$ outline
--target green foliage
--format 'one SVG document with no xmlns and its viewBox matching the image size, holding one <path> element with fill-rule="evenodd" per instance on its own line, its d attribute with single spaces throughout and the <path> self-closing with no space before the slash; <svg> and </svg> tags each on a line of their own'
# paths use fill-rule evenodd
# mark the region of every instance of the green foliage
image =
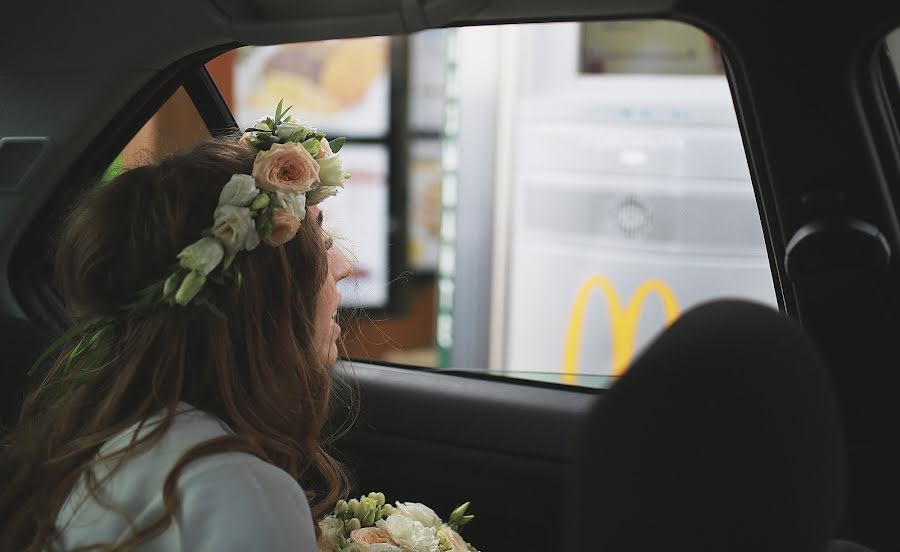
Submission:
<svg viewBox="0 0 900 552">
<path fill-rule="evenodd" d="M 346 142 L 346 137 L 339 137 L 329 141 L 329 145 L 333 153 L 338 153 Z"/>
</svg>

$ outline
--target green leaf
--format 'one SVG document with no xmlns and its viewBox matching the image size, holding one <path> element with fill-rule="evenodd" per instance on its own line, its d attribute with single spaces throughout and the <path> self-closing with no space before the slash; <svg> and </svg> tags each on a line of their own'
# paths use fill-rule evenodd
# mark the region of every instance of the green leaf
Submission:
<svg viewBox="0 0 900 552">
<path fill-rule="evenodd" d="M 281 116 L 284 117 L 287 113 L 293 106 L 292 104 L 291 106 L 290 106 L 282 111 Z"/>
<path fill-rule="evenodd" d="M 261 214 L 259 219 L 260 223 L 258 232 L 261 240 L 263 240 L 269 236 L 274 226 L 273 215 L 271 207 L 267 207 Z"/>
<path fill-rule="evenodd" d="M 346 142 L 346 137 L 340 137 L 333 140 L 329 141 L 329 145 L 333 153 L 338 153 Z"/>
<path fill-rule="evenodd" d="M 286 140 L 286 142 L 302 142 L 305 135 L 305 129 L 301 128 L 292 133 Z"/>
<path fill-rule="evenodd" d="M 273 120 L 271 118 L 267 117 L 265 121 L 271 132 L 275 132 L 277 130 L 277 126 Z"/>
<path fill-rule="evenodd" d="M 92 321 L 88 321 L 74 325 L 61 336 L 52 342 L 33 364 L 28 372 L 29 376 L 34 375 L 40 366 L 52 355 L 61 349 L 65 344 L 69 342 L 78 335 L 85 332 L 96 322 Z"/>
<path fill-rule="evenodd" d="M 321 146 L 320 142 L 314 138 L 310 138 L 303 142 L 302 141 L 302 145 L 310 154 L 310 155 L 314 156 L 318 153 Z"/>
<path fill-rule="evenodd" d="M 125 171 L 124 160 L 124 156 L 121 154 L 115 158 L 107 168 L 100 180 L 100 185 L 106 184 L 113 180 L 118 176 Z"/>
<path fill-rule="evenodd" d="M 276 122 L 280 123 L 282 114 L 283 97 L 279 102 L 277 106 L 275 116 L 274 118 Z"/>
</svg>

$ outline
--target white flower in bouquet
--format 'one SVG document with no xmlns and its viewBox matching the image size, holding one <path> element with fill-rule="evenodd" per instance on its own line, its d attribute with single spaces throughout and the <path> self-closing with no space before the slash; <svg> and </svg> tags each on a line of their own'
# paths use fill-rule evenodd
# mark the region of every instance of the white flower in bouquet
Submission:
<svg viewBox="0 0 900 552">
<path fill-rule="evenodd" d="M 285 122 L 277 126 L 276 133 L 283 142 L 295 135 L 300 138 L 309 133 L 314 132 L 314 130 L 296 122 Z"/>
<path fill-rule="evenodd" d="M 249 208 L 230 205 L 221 205 L 214 212 L 214 224 L 211 233 L 222 242 L 228 255 L 232 256 L 241 251 L 254 249 L 259 245 L 260 240 Z"/>
<path fill-rule="evenodd" d="M 449 527 L 445 526 L 437 531 L 437 535 L 442 544 L 445 544 L 447 548 L 441 548 L 446 552 L 469 552 L 469 546 L 461 536 L 455 531 Z"/>
<path fill-rule="evenodd" d="M 335 154 L 330 156 L 316 160 L 319 166 L 318 179 L 320 183 L 319 186 L 330 187 L 342 187 L 347 174 L 343 172 L 341 158 Z"/>
<path fill-rule="evenodd" d="M 220 263 L 225 253 L 223 245 L 218 239 L 210 237 L 205 237 L 183 249 L 177 256 L 182 267 L 206 276 Z"/>
<path fill-rule="evenodd" d="M 386 531 L 394 541 L 398 543 L 402 550 L 410 550 L 416 552 L 440 552 L 440 542 L 433 527 L 427 527 L 417 520 L 401 515 L 391 515 L 386 519 L 377 522 L 376 526 Z"/>
<path fill-rule="evenodd" d="M 319 541 L 319 551 L 324 552 L 478 552 L 467 542 L 459 535 L 460 529 L 475 517 L 466 513 L 470 503 L 463 503 L 453 511 L 445 525 L 433 509 L 419 502 L 397 502 L 395 507 L 387 503 L 383 493 L 370 493 L 357 499 L 338 500 L 332 513 L 319 521 L 322 536 Z"/>
<path fill-rule="evenodd" d="M 319 150 L 315 156 L 316 160 L 321 159 L 335 155 L 328 140 L 323 137 L 320 142 Z"/>
<path fill-rule="evenodd" d="M 440 517 L 429 507 L 423 504 L 415 502 L 396 502 L 396 506 L 392 509 L 394 514 L 402 515 L 418 521 L 427 527 L 439 528 L 442 524 Z"/>
<path fill-rule="evenodd" d="M 306 215 L 306 195 L 301 193 L 294 193 L 276 192 L 276 196 L 279 206 L 293 215 L 299 220 L 304 220 Z"/>
<path fill-rule="evenodd" d="M 247 207 L 256 199 L 260 192 L 255 183 L 255 179 L 252 176 L 243 174 L 234 174 L 225 186 L 220 194 L 219 201 L 219 206 L 224 205 L 231 205 L 241 207 Z"/>
<path fill-rule="evenodd" d="M 321 530 L 321 534 L 318 543 L 319 548 L 321 552 L 337 552 L 342 545 L 344 538 L 344 521 L 331 516 L 329 516 L 319 521 L 319 526 Z"/>
</svg>

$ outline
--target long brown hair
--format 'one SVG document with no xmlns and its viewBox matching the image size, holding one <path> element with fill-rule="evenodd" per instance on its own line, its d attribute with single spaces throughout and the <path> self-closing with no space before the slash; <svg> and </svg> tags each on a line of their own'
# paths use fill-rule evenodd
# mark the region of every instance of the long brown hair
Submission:
<svg viewBox="0 0 900 552">
<path fill-rule="evenodd" d="M 164 307 L 139 318 L 117 315 L 106 363 L 87 366 L 81 354 L 68 361 L 78 340 L 67 346 L 47 371 L 42 382 L 26 400 L 18 426 L 5 439 L 0 468 L 5 487 L 0 494 L 0 548 L 7 550 L 38 550 L 52 545 L 57 537 L 56 518 L 74 486 L 83 477 L 92 496 L 103 482 L 92 475 L 99 449 L 110 438 L 162 410 L 163 420 L 143 437 L 112 457 L 120 462 L 154 446 L 172 424 L 179 400 L 219 417 L 236 433 L 191 447 L 169 472 L 163 490 L 165 510 L 161 518 L 114 547 L 99 543 L 99 549 L 129 549 L 167 530 L 177 506 L 176 485 L 179 472 L 196 458 L 229 451 L 246 451 L 284 470 L 311 490 L 307 490 L 314 518 L 328 510 L 350 487 L 344 469 L 325 451 L 324 427 L 332 397 L 332 375 L 313 345 L 316 299 L 328 273 L 327 257 L 321 228 L 308 217 L 295 238 L 281 247 L 262 246 L 234 260 L 243 277 L 242 286 L 220 286 L 218 303 L 227 316 L 225 321 L 200 308 Z M 232 174 L 250 174 L 255 153 L 231 140 L 207 140 L 190 151 L 167 158 L 158 164 L 126 171 L 109 184 L 90 189 L 66 219 L 56 254 L 54 279 L 74 320 L 92 320 L 122 311 L 142 289 L 164 276 L 182 248 L 198 239 L 211 224 L 220 191 Z"/>
</svg>

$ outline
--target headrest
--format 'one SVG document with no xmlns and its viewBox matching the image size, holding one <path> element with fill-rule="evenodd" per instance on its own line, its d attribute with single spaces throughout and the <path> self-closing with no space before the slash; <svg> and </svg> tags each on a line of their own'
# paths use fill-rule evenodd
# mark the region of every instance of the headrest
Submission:
<svg viewBox="0 0 900 552">
<path fill-rule="evenodd" d="M 570 551 L 589 543 L 591 550 L 641 552 L 689 551 L 730 552 L 822 552 L 836 529 L 842 510 L 844 483 L 843 446 L 836 402 L 824 364 L 811 341 L 794 323 L 767 307 L 742 301 L 720 301 L 704 304 L 684 314 L 645 350 L 616 385 L 599 398 L 581 430 L 581 444 L 574 475 L 569 534 Z"/>
</svg>

